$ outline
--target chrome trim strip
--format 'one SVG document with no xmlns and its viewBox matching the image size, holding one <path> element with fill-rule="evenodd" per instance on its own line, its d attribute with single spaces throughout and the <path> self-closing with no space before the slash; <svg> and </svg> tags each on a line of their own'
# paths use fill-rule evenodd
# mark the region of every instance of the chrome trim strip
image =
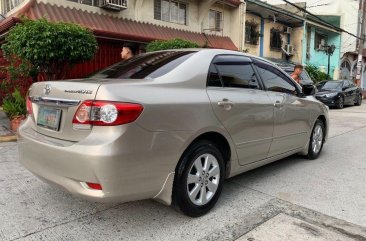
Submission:
<svg viewBox="0 0 366 241">
<path fill-rule="evenodd" d="M 81 100 L 74 100 L 57 98 L 47 97 L 33 96 L 31 96 L 29 97 L 32 103 L 40 104 L 45 105 L 55 106 L 64 107 L 70 107 L 79 105 L 80 101 Z"/>
</svg>

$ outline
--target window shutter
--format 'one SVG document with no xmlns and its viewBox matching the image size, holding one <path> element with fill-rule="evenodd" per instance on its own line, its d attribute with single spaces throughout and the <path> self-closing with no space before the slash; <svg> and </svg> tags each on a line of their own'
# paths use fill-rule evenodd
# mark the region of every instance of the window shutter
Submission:
<svg viewBox="0 0 366 241">
<path fill-rule="evenodd" d="M 221 31 L 221 17 L 222 17 L 220 12 L 216 12 L 216 24 L 215 28 L 216 26 L 216 31 Z"/>
<path fill-rule="evenodd" d="M 154 0 L 154 19 L 159 20 L 161 20 L 161 0 Z"/>
</svg>

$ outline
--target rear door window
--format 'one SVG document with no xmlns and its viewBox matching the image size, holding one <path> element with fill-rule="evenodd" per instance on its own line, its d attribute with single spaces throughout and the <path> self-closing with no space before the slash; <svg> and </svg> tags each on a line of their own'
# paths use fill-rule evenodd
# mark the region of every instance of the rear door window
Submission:
<svg viewBox="0 0 366 241">
<path fill-rule="evenodd" d="M 215 58 L 213 62 L 210 67 L 210 71 L 209 75 L 208 86 L 219 86 L 235 88 L 257 89 L 261 88 L 249 58 L 241 56 L 223 55 Z"/>
<path fill-rule="evenodd" d="M 221 80 L 221 79 L 218 73 L 216 66 L 213 64 L 211 64 L 209 70 L 208 80 L 207 85 L 213 87 L 221 87 L 223 86 Z"/>
<path fill-rule="evenodd" d="M 126 61 L 122 61 L 103 70 L 89 77 L 91 78 L 98 79 L 148 79 L 157 78 L 166 74 L 170 72 L 189 58 L 197 52 L 194 51 L 166 51 L 162 52 L 149 53 L 138 55 Z"/>
</svg>

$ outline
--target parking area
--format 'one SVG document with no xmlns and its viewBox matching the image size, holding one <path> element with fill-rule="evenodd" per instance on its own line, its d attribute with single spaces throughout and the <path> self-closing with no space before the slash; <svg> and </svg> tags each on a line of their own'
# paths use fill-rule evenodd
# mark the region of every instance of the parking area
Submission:
<svg viewBox="0 0 366 241">
<path fill-rule="evenodd" d="M 0 143 L 0 240 L 236 240 L 266 240 L 262 234 L 272 229 L 272 237 L 276 237 L 276 230 L 288 230 L 290 236 L 291 232 L 311 240 L 366 240 L 366 192 L 364 179 L 366 171 L 366 104 L 359 107 L 347 107 L 342 110 L 330 109 L 330 131 L 329 138 L 319 159 L 310 161 L 296 155 L 243 174 L 226 181 L 223 193 L 216 207 L 206 216 L 199 218 L 188 218 L 170 208 L 150 200 L 119 204 L 101 204 L 88 202 L 74 197 L 64 191 L 43 183 L 22 167 L 17 161 L 17 146 L 15 142 Z M 296 227 L 290 226 L 297 222 L 293 220 L 299 220 Z M 276 240 L 284 240 L 279 236 Z"/>
</svg>

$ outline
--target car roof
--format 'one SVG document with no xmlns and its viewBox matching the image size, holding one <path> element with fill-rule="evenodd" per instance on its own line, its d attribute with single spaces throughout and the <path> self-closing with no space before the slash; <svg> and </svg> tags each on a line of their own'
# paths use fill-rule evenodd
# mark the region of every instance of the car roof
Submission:
<svg viewBox="0 0 366 241">
<path fill-rule="evenodd" d="M 267 59 L 253 55 L 246 53 L 241 52 L 239 51 L 222 49 L 208 48 L 186 48 L 182 49 L 170 49 L 158 51 L 155 52 L 177 51 L 198 52 L 210 52 L 216 54 L 229 54 L 240 55 L 246 57 L 254 58 L 268 63 L 270 64 L 274 64 L 276 65 L 275 63 Z"/>
<path fill-rule="evenodd" d="M 320 82 L 339 82 L 339 83 L 347 80 L 324 80 Z"/>
</svg>

